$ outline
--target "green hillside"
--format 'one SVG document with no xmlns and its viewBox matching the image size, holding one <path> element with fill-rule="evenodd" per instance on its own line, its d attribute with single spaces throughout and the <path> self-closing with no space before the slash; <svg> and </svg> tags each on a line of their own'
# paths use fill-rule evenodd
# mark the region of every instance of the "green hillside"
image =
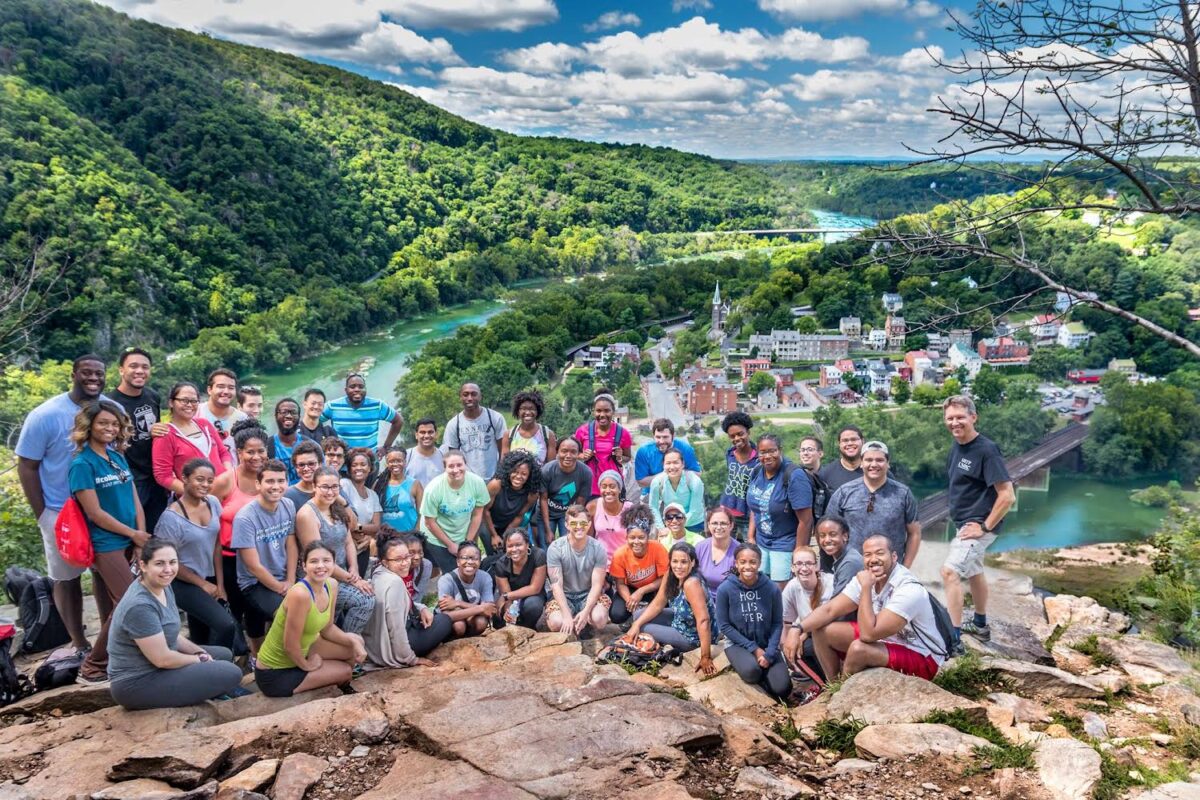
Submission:
<svg viewBox="0 0 1200 800">
<path fill-rule="evenodd" d="M 608 233 L 623 226 L 644 233 L 758 226 L 778 222 L 771 179 L 759 169 L 665 149 L 512 136 L 464 121 L 396 88 L 302 59 L 140 22 L 82 0 L 8 0 L 0 5 L 0 257 L 8 270 L 27 261 L 31 252 L 72 266 L 57 288 L 67 302 L 40 334 L 36 350 L 44 357 L 66 357 L 90 348 L 109 352 L 134 340 L 170 350 L 209 328 L 196 347 L 197 368 L 227 357 L 244 367 L 272 365 L 312 346 L 532 275 L 590 269 L 637 258 L 636 240 Z"/>
</svg>

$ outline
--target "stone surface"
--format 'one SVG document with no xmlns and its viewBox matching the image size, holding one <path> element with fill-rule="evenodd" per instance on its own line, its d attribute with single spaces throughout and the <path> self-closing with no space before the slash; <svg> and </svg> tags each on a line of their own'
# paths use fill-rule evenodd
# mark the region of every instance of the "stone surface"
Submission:
<svg viewBox="0 0 1200 800">
<path fill-rule="evenodd" d="M 1090 800 L 1093 788 L 1101 776 L 1101 759 L 1099 754 L 1090 746 L 1074 739 L 1047 738 L 1038 743 L 1034 756 L 1037 775 L 1039 780 L 1054 800 Z"/>
<path fill-rule="evenodd" d="M 179 732 L 146 742 L 112 766 L 108 773 L 109 780 L 120 780 L 128 778 L 152 778 L 162 780 L 174 786 L 190 789 L 202 784 L 215 774 L 232 748 L 232 743 L 226 738 L 207 733 Z"/>
<path fill-rule="evenodd" d="M 328 766 L 328 762 L 324 759 L 305 753 L 293 753 L 284 758 L 279 767 L 275 782 L 270 795 L 273 800 L 301 800 L 309 788 L 319 780 Z"/>
<path fill-rule="evenodd" d="M 845 758 L 837 762 L 833 767 L 833 773 L 840 774 L 858 772 L 874 772 L 878 767 L 879 763 L 856 758 Z"/>
<path fill-rule="evenodd" d="M 622 800 L 693 800 L 693 796 L 681 785 L 673 781 L 664 781 L 647 786 L 630 789 L 617 796 Z"/>
<path fill-rule="evenodd" d="M 981 654 L 1053 666 L 1055 661 L 1052 655 L 1044 646 L 1043 639 L 1034 634 L 1027 626 L 1012 623 L 1002 619 L 994 618 L 988 621 L 992 632 L 991 639 L 985 643 L 970 636 L 963 637 L 963 642 L 966 647 Z"/>
<path fill-rule="evenodd" d="M 121 782 L 92 793 L 91 800 L 206 800 L 215 796 L 218 791 L 218 784 L 214 781 L 209 781 L 194 789 L 182 790 L 174 787 L 162 781 L 144 778 Z"/>
<path fill-rule="evenodd" d="M 733 788 L 734 793 L 744 793 L 770 800 L 791 800 L 798 797 L 815 795 L 816 791 L 805 783 L 790 777 L 775 775 L 761 767 L 744 767 L 739 773 Z"/>
<path fill-rule="evenodd" d="M 1057 668 L 1005 659 L 984 658 L 981 663 L 984 668 L 997 670 L 1014 683 L 1018 690 L 1031 693 L 1064 698 L 1095 698 L 1103 696 L 1103 690 L 1087 680 Z"/>
<path fill-rule="evenodd" d="M 986 710 L 980 705 L 950 693 L 929 681 L 885 669 L 870 669 L 850 676 L 828 702 L 829 715 L 836 719 L 857 718 L 870 725 L 920 722 L 934 712 L 962 710 L 978 723 L 987 719 Z"/>
<path fill-rule="evenodd" d="M 1129 687 L 1132 681 L 1126 674 L 1114 669 L 1105 669 L 1085 676 L 1088 681 L 1095 684 L 1105 691 L 1117 694 Z"/>
<path fill-rule="evenodd" d="M 1093 739 L 1100 741 L 1108 739 L 1109 735 L 1107 725 L 1103 719 L 1097 714 L 1089 711 L 1081 715 L 1081 719 L 1084 732 Z"/>
<path fill-rule="evenodd" d="M 988 700 L 999 707 L 1009 709 L 1013 712 L 1014 717 L 1013 724 L 1046 722 L 1050 721 L 1050 715 L 1042 705 L 1034 701 L 1009 693 L 994 693 L 988 695 Z"/>
<path fill-rule="evenodd" d="M 939 755 L 962 757 L 970 756 L 976 747 L 984 747 L 989 743 L 981 738 L 962 733 L 946 725 L 921 723 L 872 725 L 859 732 L 854 741 L 857 751 L 861 757 L 879 760 L 893 760 L 904 759 L 910 756 Z"/>
<path fill-rule="evenodd" d="M 703 703 L 721 714 L 727 714 L 746 709 L 769 709 L 776 705 L 775 701 L 758 687 L 747 684 L 734 672 L 730 671 L 715 678 L 697 683 L 688 687 L 689 694 L 692 699 Z"/>
<path fill-rule="evenodd" d="M 1180 712 L 1185 722 L 1190 725 L 1200 727 L 1200 705 L 1194 704 L 1185 704 L 1180 707 Z"/>
<path fill-rule="evenodd" d="M 1093 663 L 1090 657 L 1064 644 L 1056 644 L 1052 650 L 1054 666 L 1077 675 L 1084 675 L 1093 668 Z"/>
<path fill-rule="evenodd" d="M 1015 722 L 1015 713 L 1013 709 L 1000 706 L 987 706 L 987 719 L 996 728 L 1001 729 L 1011 727 Z"/>
<path fill-rule="evenodd" d="M 700 650 L 696 649 L 684 654 L 682 663 L 678 665 L 670 664 L 660 670 L 659 677 L 673 686 L 680 686 L 689 687 L 695 684 L 711 679 L 696 671 L 700 656 Z M 712 646 L 713 661 L 718 675 L 727 672 L 731 669 L 728 659 L 724 653 L 725 645 L 715 642 Z"/>
<path fill-rule="evenodd" d="M 1200 800 L 1200 783 L 1173 782 L 1161 785 L 1137 796 L 1137 800 Z"/>
<path fill-rule="evenodd" d="M 1178 711 L 1185 705 L 1192 705 L 1200 707 L 1200 696 L 1190 689 L 1177 683 L 1169 683 L 1153 688 L 1150 693 L 1158 704 L 1167 709 Z"/>
<path fill-rule="evenodd" d="M 382 712 L 376 715 L 369 716 L 361 720 L 352 727 L 350 733 L 353 740 L 359 743 L 371 745 L 378 744 L 387 739 L 391 729 L 390 722 Z"/>
<path fill-rule="evenodd" d="M 730 759 L 737 765 L 764 766 L 792 759 L 780 746 L 784 743 L 765 728 L 747 720 L 731 715 L 722 719 L 720 725 Z"/>
<path fill-rule="evenodd" d="M 1116 658 L 1121 667 L 1128 672 L 1130 666 L 1144 667 L 1168 677 L 1179 678 L 1192 672 L 1190 665 L 1171 647 L 1134 636 L 1125 636 L 1118 639 L 1108 639 L 1099 641 L 1101 649 Z"/>
<path fill-rule="evenodd" d="M 828 705 L 832 698 L 830 692 L 824 692 L 808 703 L 791 709 L 791 715 L 795 726 L 802 731 L 808 731 L 814 729 L 818 723 L 828 717 Z"/>
<path fill-rule="evenodd" d="M 220 789 L 244 789 L 250 791 L 260 791 L 273 781 L 280 764 L 280 759 L 273 758 L 253 761 L 248 767 L 220 783 Z"/>
<path fill-rule="evenodd" d="M 1044 603 L 1046 618 L 1051 625 L 1064 626 L 1078 625 L 1095 627 L 1119 633 L 1129 628 L 1130 620 L 1126 615 L 1107 609 L 1092 598 L 1084 596 L 1080 597 L 1064 594 L 1045 598 Z"/>
<path fill-rule="evenodd" d="M 115 705 L 108 683 L 95 685 L 73 684 L 34 694 L 0 709 L 0 718 L 22 715 L 36 716 L 54 713 L 65 715 L 89 713 Z"/>
<path fill-rule="evenodd" d="M 238 788 L 220 789 L 214 800 L 269 800 L 268 796 L 258 792 Z"/>
<path fill-rule="evenodd" d="M 489 800 L 536 800 L 535 796 L 519 788 L 486 774 L 463 762 L 438 759 L 415 751 L 405 753 L 396 759 L 394 766 L 375 788 L 360 796 L 357 800 L 459 800 L 463 798 L 485 798 Z"/>
</svg>

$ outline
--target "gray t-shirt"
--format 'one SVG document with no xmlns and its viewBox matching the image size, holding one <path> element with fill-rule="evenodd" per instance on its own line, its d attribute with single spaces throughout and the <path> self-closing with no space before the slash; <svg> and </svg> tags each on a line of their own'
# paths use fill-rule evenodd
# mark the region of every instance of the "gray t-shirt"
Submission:
<svg viewBox="0 0 1200 800">
<path fill-rule="evenodd" d="M 846 482 L 832 494 L 827 506 L 826 514 L 835 514 L 845 518 L 850 527 L 849 548 L 861 553 L 863 544 L 868 537 L 880 534 L 886 536 L 892 544 L 893 550 L 902 562 L 905 556 L 907 537 L 906 525 L 918 520 L 917 503 L 910 489 L 902 483 L 889 478 L 873 495 L 863 479 Z"/>
<path fill-rule="evenodd" d="M 201 526 L 176 512 L 177 507 L 174 505 L 162 514 L 154 530 L 155 537 L 171 543 L 175 546 L 180 565 L 186 567 L 203 579 L 216 576 L 214 564 L 214 550 L 220 527 L 220 502 L 210 494 L 207 498 L 210 511 L 210 519 L 207 526 Z"/>
<path fill-rule="evenodd" d="M 113 682 L 133 680 L 159 671 L 143 654 L 134 641 L 162 633 L 170 649 L 174 650 L 180 630 L 180 616 L 172 588 L 168 586 L 165 590 L 165 606 L 139 581 L 135 581 L 127 590 L 113 612 L 109 625 L 107 674 Z"/>
<path fill-rule="evenodd" d="M 499 459 L 499 442 L 506 430 L 506 423 L 502 415 L 493 409 L 482 408 L 479 416 L 475 420 L 468 419 L 462 411 L 448 422 L 444 431 L 443 444 L 447 449 L 458 449 L 463 453 L 468 469 L 485 480 L 489 480 L 494 476 Z"/>
<path fill-rule="evenodd" d="M 284 497 L 290 500 L 296 509 L 302 508 L 308 502 L 313 499 L 315 492 L 307 492 L 301 489 L 298 483 L 290 487 L 286 492 Z"/>
<path fill-rule="evenodd" d="M 286 575 L 286 539 L 294 534 L 296 510 L 292 502 L 285 497 L 280 500 L 273 513 L 268 512 L 256 498 L 237 511 L 232 524 L 231 546 L 235 550 L 254 548 L 257 552 L 260 562 L 277 580 L 283 581 Z M 236 565 L 238 587 L 245 589 L 258 583 L 258 579 L 247 569 L 239 552 Z"/>
<path fill-rule="evenodd" d="M 441 450 L 436 447 L 432 455 L 426 456 L 421 454 L 415 446 L 408 450 L 405 474 L 419 482 L 423 487 L 428 486 L 432 479 L 444 472 L 443 454 Z"/>
<path fill-rule="evenodd" d="M 589 537 L 586 541 L 586 546 L 582 553 L 575 551 L 570 544 L 569 537 L 560 537 L 550 544 L 547 553 L 547 571 L 552 572 L 557 568 L 562 570 L 564 591 L 568 593 L 578 593 L 590 591 L 593 571 L 597 568 L 605 569 L 607 564 L 607 556 L 605 548 L 598 540 Z"/>
<path fill-rule="evenodd" d="M 491 575 L 480 569 L 472 582 L 468 583 L 459 574 L 458 578 L 466 593 L 465 601 L 470 604 L 488 603 L 494 601 L 494 582 Z M 455 582 L 453 576 L 458 574 L 457 569 L 450 573 L 444 574 L 439 577 L 437 585 L 437 592 L 439 597 L 446 596 L 461 600 L 464 599 Z"/>
<path fill-rule="evenodd" d="M 557 460 L 550 460 L 542 468 L 543 487 L 547 497 L 548 515 L 551 520 L 557 520 L 563 516 L 567 507 L 573 503 L 584 504 L 590 499 L 593 476 L 591 469 L 582 463 L 577 463 L 573 471 L 569 473 L 563 471 Z"/>
</svg>

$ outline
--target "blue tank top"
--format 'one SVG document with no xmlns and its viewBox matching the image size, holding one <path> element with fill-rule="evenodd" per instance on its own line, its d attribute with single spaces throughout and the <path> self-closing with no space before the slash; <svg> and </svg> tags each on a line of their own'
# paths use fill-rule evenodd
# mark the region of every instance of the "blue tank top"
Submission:
<svg viewBox="0 0 1200 800">
<path fill-rule="evenodd" d="M 407 475 L 400 485 L 387 484 L 382 506 L 383 511 L 382 516 L 383 522 L 398 531 L 416 530 L 419 517 L 418 510 L 413 501 L 411 489 L 415 479 Z"/>
</svg>

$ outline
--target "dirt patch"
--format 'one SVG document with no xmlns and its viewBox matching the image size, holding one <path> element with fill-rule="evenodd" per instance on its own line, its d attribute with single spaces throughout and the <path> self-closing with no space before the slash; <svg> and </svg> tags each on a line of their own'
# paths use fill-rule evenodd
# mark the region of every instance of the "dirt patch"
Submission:
<svg viewBox="0 0 1200 800">
<path fill-rule="evenodd" d="M 46 762 L 44 754 L 37 754 L 26 757 L 3 762 L 0 766 L 0 782 L 11 781 L 17 784 L 23 784 L 46 767 Z"/>
</svg>

